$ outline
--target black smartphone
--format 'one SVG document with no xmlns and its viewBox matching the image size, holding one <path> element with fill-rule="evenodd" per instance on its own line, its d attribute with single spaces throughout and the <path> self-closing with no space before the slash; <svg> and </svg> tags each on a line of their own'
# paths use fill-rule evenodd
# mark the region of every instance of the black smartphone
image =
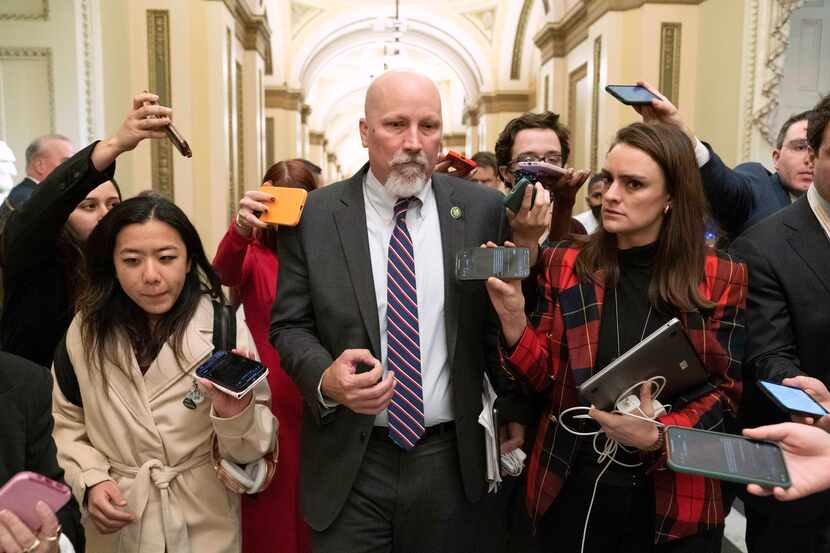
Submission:
<svg viewBox="0 0 830 553">
<path fill-rule="evenodd" d="M 478 280 L 485 280 L 492 276 L 505 280 L 524 279 L 529 275 L 529 248 L 510 248 L 506 247 L 484 248 L 467 248 L 456 255 L 456 265 L 455 270 L 456 278 L 463 281 Z"/>
<path fill-rule="evenodd" d="M 762 380 L 758 380 L 757 384 L 767 397 L 783 411 L 789 414 L 808 416 L 818 418 L 828 415 L 828 411 L 802 389 L 797 388 Z"/>
<path fill-rule="evenodd" d="M 647 89 L 639 85 L 606 85 L 605 90 L 625 105 L 636 105 L 651 104 L 652 99 L 660 99 Z"/>
<path fill-rule="evenodd" d="M 232 352 L 222 351 L 215 351 L 196 371 L 197 376 L 207 379 L 219 390 L 238 399 L 242 397 L 268 375 L 268 368 L 256 361 Z"/>
<path fill-rule="evenodd" d="M 504 205 L 514 213 L 518 213 L 521 208 L 525 190 L 528 185 L 533 186 L 533 182 L 527 177 L 523 175 L 513 187 L 511 191 L 504 197 Z M 531 207 L 535 200 L 536 190 L 534 186 L 531 198 Z"/>
<path fill-rule="evenodd" d="M 791 485 L 789 476 L 782 452 L 776 444 L 754 440 L 740 436 L 677 426 L 668 426 L 665 431 L 668 456 L 666 466 L 677 472 L 693 474 L 739 483 L 755 483 L 767 487 L 779 487 L 786 488 Z"/>
</svg>

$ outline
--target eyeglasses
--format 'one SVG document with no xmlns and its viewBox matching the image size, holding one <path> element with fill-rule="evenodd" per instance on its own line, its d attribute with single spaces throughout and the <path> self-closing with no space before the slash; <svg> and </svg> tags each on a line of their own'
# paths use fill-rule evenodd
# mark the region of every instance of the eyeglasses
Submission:
<svg viewBox="0 0 830 553">
<path fill-rule="evenodd" d="M 545 162 L 554 165 L 561 166 L 563 159 L 561 153 L 551 153 L 541 157 L 531 154 L 523 154 L 514 159 L 509 162 L 509 166 L 515 166 L 515 164 L 525 162 Z"/>
<path fill-rule="evenodd" d="M 807 139 L 798 139 L 789 141 L 785 144 L 785 148 L 799 153 L 807 151 L 811 148 Z"/>
</svg>

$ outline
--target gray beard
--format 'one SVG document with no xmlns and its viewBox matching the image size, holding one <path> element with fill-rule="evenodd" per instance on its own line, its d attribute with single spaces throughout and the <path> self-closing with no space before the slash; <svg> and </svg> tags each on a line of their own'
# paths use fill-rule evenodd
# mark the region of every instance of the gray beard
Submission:
<svg viewBox="0 0 830 553">
<path fill-rule="evenodd" d="M 389 174 L 384 185 L 385 188 L 390 195 L 397 198 L 406 198 L 415 196 L 421 191 L 427 178 L 426 174 L 421 167 L 408 166 L 401 168 L 396 168 Z"/>
</svg>

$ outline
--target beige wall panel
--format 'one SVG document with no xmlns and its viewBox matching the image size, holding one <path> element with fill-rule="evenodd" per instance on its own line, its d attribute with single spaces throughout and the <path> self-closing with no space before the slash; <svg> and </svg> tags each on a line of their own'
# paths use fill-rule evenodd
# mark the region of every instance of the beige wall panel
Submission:
<svg viewBox="0 0 830 553">
<path fill-rule="evenodd" d="M 700 21 L 697 58 L 697 76 L 694 93 L 695 115 L 689 122 L 695 133 L 703 140 L 710 142 L 717 153 L 729 166 L 741 162 L 739 138 L 741 132 L 739 115 L 740 111 L 743 38 L 744 3 L 731 0 L 708 0 L 699 6 Z M 683 56 L 688 55 L 684 49 Z"/>
<path fill-rule="evenodd" d="M 6 142 L 15 154 L 17 174 L 15 181 L 21 181 L 25 173 L 25 149 L 34 137 L 53 132 L 53 110 L 49 59 L 43 56 L 25 57 L 25 51 L 14 52 L 0 48 L 0 105 L 0 138 Z"/>
<path fill-rule="evenodd" d="M 510 120 L 520 115 L 522 112 L 505 112 L 501 113 L 482 114 L 480 117 L 479 131 L 481 139 L 479 146 L 481 150 L 485 150 L 493 152 L 497 138 L 502 130 Z"/>
<path fill-rule="evenodd" d="M 296 111 L 276 108 L 265 108 L 266 117 L 273 117 L 275 122 L 275 146 L 274 159 L 277 161 L 300 157 L 302 144 L 301 121 L 300 113 Z M 324 163 L 321 167 L 326 167 Z"/>
<path fill-rule="evenodd" d="M 243 190 L 258 188 L 263 174 L 264 114 L 258 87 L 259 73 L 264 70 L 264 62 L 255 50 L 245 50 L 244 55 L 243 78 L 243 98 L 242 103 L 244 120 L 243 125 L 244 137 L 243 137 L 245 170 L 246 180 L 241 184 Z"/>
</svg>

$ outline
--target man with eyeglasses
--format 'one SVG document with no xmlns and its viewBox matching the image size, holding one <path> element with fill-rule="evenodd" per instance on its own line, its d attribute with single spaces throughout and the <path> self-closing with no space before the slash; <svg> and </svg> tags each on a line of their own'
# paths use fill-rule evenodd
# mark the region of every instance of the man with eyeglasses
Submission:
<svg viewBox="0 0 830 553">
<path fill-rule="evenodd" d="M 700 141 L 684 123 L 676 107 L 649 83 L 639 82 L 659 97 L 651 105 L 636 108 L 645 121 L 657 120 L 680 127 L 692 140 L 703 180 L 704 189 L 715 219 L 732 241 L 750 227 L 795 201 L 805 193 L 813 182 L 813 164 L 807 139 L 807 121 L 812 111 L 807 111 L 793 115 L 784 122 L 777 137 L 776 146 L 772 153 L 774 173 L 767 170 L 760 162 L 748 162 L 731 169 L 719 158 L 710 145 Z"/>
<path fill-rule="evenodd" d="M 544 162 L 561 167 L 567 163 L 570 152 L 569 131 L 559 120 L 559 116 L 551 111 L 540 113 L 526 113 L 510 121 L 500 133 L 495 146 L 495 152 L 499 167 L 499 173 L 503 181 L 512 188 L 516 181 L 517 164 L 521 162 Z M 553 205 L 553 211 L 547 235 L 542 237 L 543 244 L 563 238 L 570 232 L 585 234 L 584 228 L 578 221 L 573 221 L 571 216 L 577 192 L 589 175 L 588 171 L 569 168 L 562 176 L 538 179 L 542 186 L 550 192 Z"/>
</svg>

